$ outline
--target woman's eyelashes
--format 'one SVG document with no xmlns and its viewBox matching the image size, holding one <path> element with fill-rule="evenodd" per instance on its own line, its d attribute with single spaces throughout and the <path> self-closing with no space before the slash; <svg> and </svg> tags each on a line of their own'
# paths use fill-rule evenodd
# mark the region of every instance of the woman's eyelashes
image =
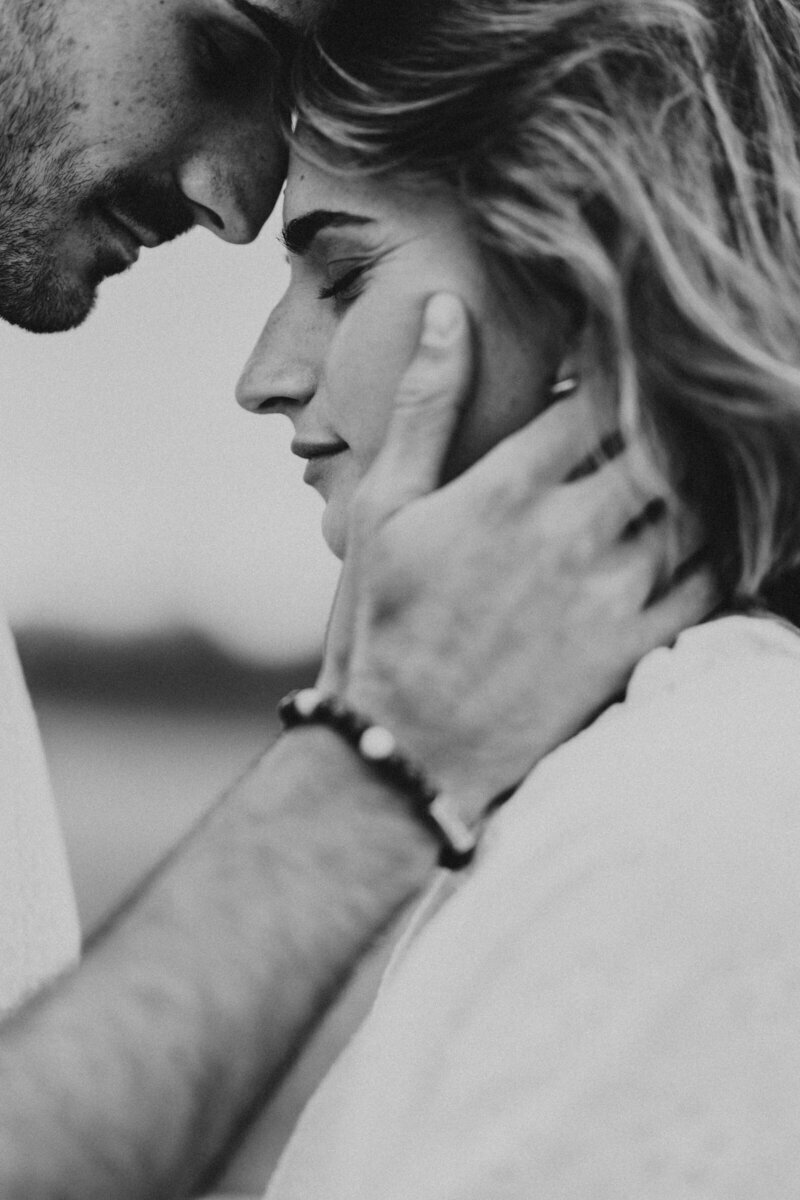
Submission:
<svg viewBox="0 0 800 1200">
<path fill-rule="evenodd" d="M 319 288 L 318 295 L 320 300 L 326 300 L 333 299 L 338 307 L 343 307 L 357 299 L 363 289 L 366 274 L 369 264 L 365 262 L 350 267 L 334 278 Z"/>
</svg>

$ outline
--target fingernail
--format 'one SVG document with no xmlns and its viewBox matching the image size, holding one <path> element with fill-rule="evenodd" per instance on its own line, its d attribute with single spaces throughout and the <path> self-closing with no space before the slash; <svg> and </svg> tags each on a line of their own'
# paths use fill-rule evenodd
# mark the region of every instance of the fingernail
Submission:
<svg viewBox="0 0 800 1200">
<path fill-rule="evenodd" d="M 435 348 L 450 344 L 455 338 L 461 327 L 462 317 L 462 306 L 456 297 L 446 293 L 437 293 L 429 300 L 425 309 L 422 333 L 422 344 Z"/>
</svg>

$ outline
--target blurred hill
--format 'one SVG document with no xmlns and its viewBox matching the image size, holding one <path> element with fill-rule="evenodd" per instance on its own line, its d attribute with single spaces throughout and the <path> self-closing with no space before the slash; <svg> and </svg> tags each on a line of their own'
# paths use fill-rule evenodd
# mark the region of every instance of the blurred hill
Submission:
<svg viewBox="0 0 800 1200">
<path fill-rule="evenodd" d="M 310 659 L 270 666 L 252 663 L 229 654 L 207 637 L 192 630 L 174 630 L 159 634 L 127 639 L 113 639 L 45 629 L 25 628 L 16 631 L 17 645 L 30 692 L 37 701 L 55 700 L 108 705 L 131 705 L 186 712 L 260 714 L 273 711 L 280 698 L 293 688 L 312 685 L 320 667 L 317 661 Z"/>
<path fill-rule="evenodd" d="M 196 630 L 180 629 L 129 639 L 23 626 L 16 633 L 20 656 L 35 708 L 66 839 L 84 930 L 90 930 L 126 895 L 256 756 L 264 751 L 278 733 L 276 704 L 288 690 L 314 682 L 319 666 L 311 661 L 267 666 L 234 657 Z"/>
</svg>

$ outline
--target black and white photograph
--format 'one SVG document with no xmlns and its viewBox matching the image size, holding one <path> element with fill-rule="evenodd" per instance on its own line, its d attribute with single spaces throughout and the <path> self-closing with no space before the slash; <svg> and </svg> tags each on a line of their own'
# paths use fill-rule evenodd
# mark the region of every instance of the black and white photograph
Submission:
<svg viewBox="0 0 800 1200">
<path fill-rule="evenodd" d="M 796 1200 L 800 1193 L 800 0 L 0 0 L 0 1200 Z"/>
</svg>

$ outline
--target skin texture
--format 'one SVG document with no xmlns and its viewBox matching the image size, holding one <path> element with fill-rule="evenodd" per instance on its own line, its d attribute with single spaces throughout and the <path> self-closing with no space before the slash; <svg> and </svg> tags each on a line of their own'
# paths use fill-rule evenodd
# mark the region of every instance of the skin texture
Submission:
<svg viewBox="0 0 800 1200">
<path fill-rule="evenodd" d="M 284 0 L 263 0 L 252 11 L 263 27 L 228 0 L 142 0 L 134 5 L 125 0 L 71 0 L 64 4 L 4 0 L 0 13 L 3 66 L 0 89 L 0 317 L 42 332 L 79 324 L 91 309 L 99 281 L 132 265 L 142 246 L 156 246 L 199 224 L 232 243 L 252 241 L 272 207 L 283 179 L 286 157 L 276 133 L 272 94 L 291 40 L 290 25 L 314 9 Z"/>
<path fill-rule="evenodd" d="M 448 470 L 463 470 L 503 438 L 531 420 L 548 402 L 547 389 L 558 363 L 559 337 L 554 306 L 521 301 L 512 318 L 491 287 L 478 250 L 456 202 L 449 195 L 402 188 L 395 182 L 332 173 L 294 153 L 290 162 L 283 210 L 292 276 L 287 291 L 270 316 L 236 390 L 240 404 L 257 413 L 284 413 L 295 426 L 294 452 L 310 461 L 305 476 L 326 501 L 322 532 L 334 554 L 343 559 L 352 497 L 385 441 L 397 388 L 415 350 L 425 303 L 432 293 L 445 291 L 461 296 L 475 333 L 476 368 L 469 408 L 461 420 Z M 293 229 L 304 233 L 319 212 L 337 214 L 306 246 L 298 244 L 293 254 Z"/>
<path fill-rule="evenodd" d="M 386 638 L 397 595 L 409 596 L 416 573 L 395 541 L 388 552 L 374 540 L 370 474 L 390 487 L 410 484 L 409 461 L 433 466 L 420 480 L 426 492 L 470 467 L 515 434 L 528 443 L 521 478 L 497 454 L 481 522 L 495 533 L 483 546 L 486 586 L 507 594 L 507 603 L 474 587 L 473 544 L 459 514 L 448 531 L 446 486 L 434 495 L 412 530 L 421 557 L 426 542 L 425 523 L 435 502 L 444 509 L 436 555 L 425 556 L 427 642 L 437 629 L 442 652 L 455 628 L 472 630 L 473 660 L 461 656 L 445 676 L 429 668 L 409 650 L 407 671 L 399 671 L 401 642 L 395 641 L 392 663 L 356 665 L 349 654 L 344 678 L 328 686 L 349 692 L 357 708 L 387 715 L 384 680 L 391 678 L 393 730 L 405 679 L 413 692 L 401 721 L 403 741 L 434 766 L 438 783 L 473 799 L 473 817 L 480 816 L 487 796 L 519 781 L 542 754 L 538 730 L 554 745 L 579 728 L 571 701 L 562 709 L 558 692 L 531 693 L 486 754 L 482 732 L 490 675 L 496 683 L 491 705 L 503 707 L 506 689 L 524 693 L 525 652 L 543 635 L 536 661 L 560 658 L 562 671 L 578 685 L 586 665 L 584 720 L 605 702 L 614 667 L 603 642 L 552 638 L 554 613 L 572 611 L 581 630 L 608 619 L 608 535 L 620 538 L 631 515 L 658 499 L 666 514 L 643 538 L 619 549 L 613 569 L 628 576 L 627 593 L 643 609 L 654 586 L 652 562 L 667 564 L 683 545 L 669 489 L 640 446 L 601 472 L 536 504 L 537 496 L 563 482 L 573 465 L 592 451 L 605 430 L 590 393 L 602 394 L 601 381 L 581 387 L 571 403 L 526 426 L 553 403 L 548 389 L 556 376 L 591 380 L 592 366 L 577 337 L 566 355 L 568 316 L 545 298 L 517 297 L 514 310 L 498 296 L 455 197 L 407 189 L 396 179 L 346 175 L 306 158 L 301 149 L 291 156 L 284 205 L 284 232 L 292 271 L 288 289 L 268 320 L 238 384 L 238 402 L 255 413 L 282 413 L 295 425 L 294 452 L 309 459 L 305 477 L 324 497 L 323 533 L 333 552 L 344 559 L 351 536 L 361 531 L 370 552 L 351 548 L 330 638 L 335 645 L 357 560 L 361 595 L 351 601 Z M 451 301 L 440 335 L 469 345 L 472 367 L 458 382 L 468 402 L 458 413 L 426 392 L 412 409 L 418 432 L 400 464 L 383 454 L 395 407 L 398 386 L 412 359 L 425 302 L 435 292 Z M 640 625 L 630 626 L 632 639 L 620 656 L 630 612 L 622 603 L 612 642 L 619 688 L 641 653 Z M 596 531 L 574 526 L 568 508 L 581 493 L 596 498 Z M 369 599 L 365 581 L 376 562 L 393 584 Z M 445 755 L 437 753 L 443 713 L 449 730 Z M 436 597 L 442 562 L 447 562 L 447 581 Z M 494 744 L 506 736 L 506 755 L 497 757 Z M 464 568 L 461 591 L 455 584 L 457 565 Z M 494 625 L 489 609 L 508 618 Z M 469 482 L 454 494 L 463 502 Z M 521 502 L 529 507 L 524 529 Z M 548 621 L 535 620 L 550 607 Z M 540 710 L 531 726 L 532 705 Z"/>
<path fill-rule="evenodd" d="M 396 792 L 381 785 L 333 734 L 310 729 L 285 736 L 252 767 L 88 950 L 84 963 L 0 1031 L 0 1192 L 8 1200 L 176 1197 L 192 1193 L 212 1178 L 359 956 L 430 874 L 437 849 Z M 702 615 L 708 597 L 699 586 L 646 613 L 643 598 L 670 563 L 664 539 L 619 545 L 619 533 L 642 499 L 604 470 L 591 491 L 561 484 L 575 462 L 575 410 L 554 411 L 545 431 L 525 427 L 445 488 L 439 489 L 455 427 L 471 397 L 475 346 L 459 307 L 445 334 L 425 321 L 422 342 L 400 382 L 386 440 L 354 492 L 345 568 L 329 639 L 322 681 L 391 726 L 431 773 L 465 785 L 456 800 L 470 819 L 478 816 L 499 783 L 514 783 L 522 763 L 540 757 L 617 687 L 638 655 Z M 244 100 L 199 95 L 183 51 L 173 54 L 182 17 L 233 15 L 224 0 L 26 2 L 1 0 L 0 314 L 39 330 L 79 323 L 93 303 L 96 284 L 120 252 L 92 205 L 97 197 L 123 204 L 126 220 L 166 212 L 164 186 L 182 214 L 235 242 L 252 238 L 273 201 L 282 172 L 263 89 Z M 552 547 L 555 512 L 584 551 L 564 564 Z M 275 1 L 260 8 L 305 18 L 309 8 Z"/>
<path fill-rule="evenodd" d="M 430 874 L 436 848 L 398 794 L 379 784 L 333 734 L 311 729 L 288 734 L 251 769 L 90 948 L 83 963 L 0 1032 L 0 1193 L 9 1200 L 180 1197 L 209 1186 L 359 956 Z M 619 532 L 635 510 L 615 471 L 597 472 L 590 493 L 578 484 L 558 485 L 574 465 L 575 429 L 586 418 L 580 407 L 558 406 L 505 442 L 446 488 L 434 490 L 471 378 L 470 336 L 462 308 L 445 300 L 446 328 L 425 320 L 421 345 L 400 385 L 387 439 L 355 497 L 349 552 L 329 639 L 322 681 L 397 730 L 431 773 L 463 784 L 455 799 L 467 819 L 478 817 L 498 784 L 513 784 L 521 766 L 549 751 L 626 677 L 633 660 L 703 614 L 710 600 L 698 579 L 645 613 L 641 601 L 664 564 L 665 546 L 651 543 L 620 547 Z M 573 530 L 582 554 L 562 559 L 551 538 L 555 516 Z M 504 517 L 503 546 L 486 555 Z M 507 587 L 496 587 L 501 565 Z"/>
<path fill-rule="evenodd" d="M 0 1040 L 0 1192 L 6 1200 L 182 1197 L 207 1187 L 253 1115 L 281 1078 L 296 1048 L 338 990 L 353 962 L 431 871 L 436 850 L 430 838 L 389 788 L 381 788 L 333 735 L 312 728 L 288 735 L 240 782 L 124 912 L 89 946 L 81 967 L 4 1026 Z"/>
</svg>

